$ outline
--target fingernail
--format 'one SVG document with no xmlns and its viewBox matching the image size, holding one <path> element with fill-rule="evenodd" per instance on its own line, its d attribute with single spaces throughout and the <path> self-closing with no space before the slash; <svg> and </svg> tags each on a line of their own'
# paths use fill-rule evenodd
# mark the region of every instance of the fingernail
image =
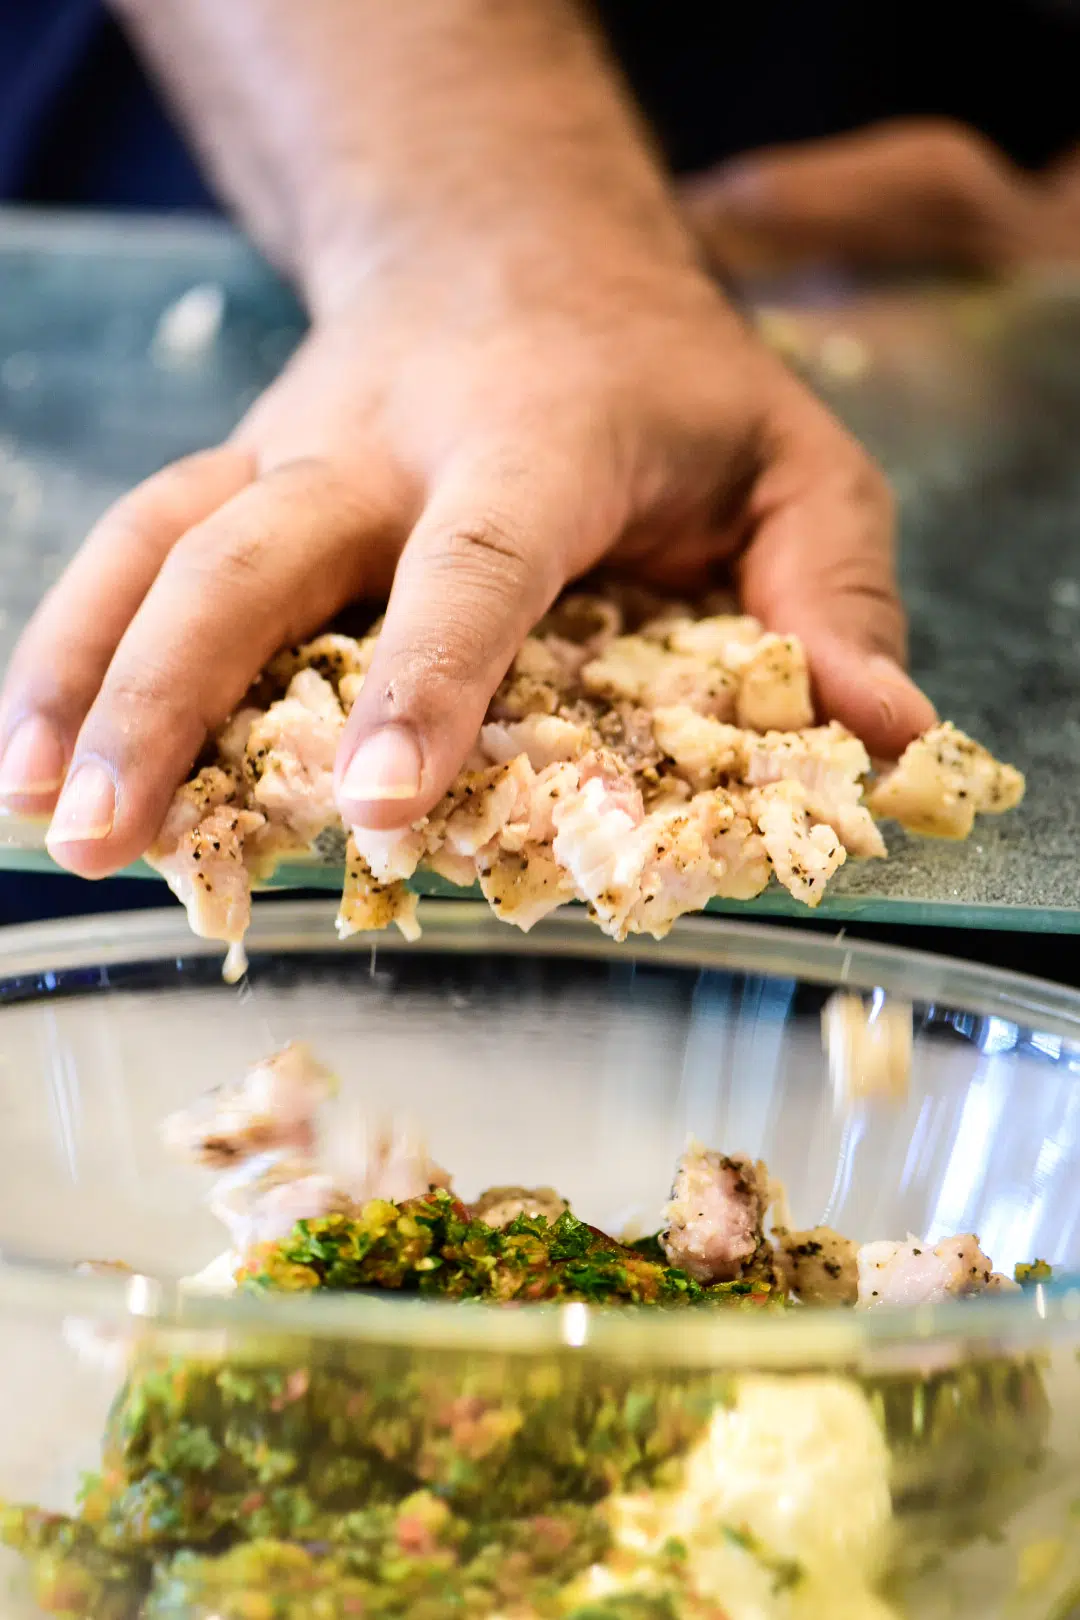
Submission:
<svg viewBox="0 0 1080 1620">
<path fill-rule="evenodd" d="M 48 846 L 105 839 L 111 832 L 114 824 L 116 796 L 112 775 L 99 763 L 89 762 L 80 766 L 69 778 L 55 811 L 46 841 Z"/>
<path fill-rule="evenodd" d="M 63 782 L 65 761 L 62 743 L 49 722 L 36 714 L 23 721 L 11 736 L 0 762 L 0 798 L 37 797 L 55 791 Z"/>
<path fill-rule="evenodd" d="M 341 798 L 353 802 L 381 802 L 412 799 L 420 790 L 422 764 L 418 743 L 408 730 L 397 726 L 388 726 L 373 733 L 360 744 L 346 769 L 341 786 Z"/>
</svg>

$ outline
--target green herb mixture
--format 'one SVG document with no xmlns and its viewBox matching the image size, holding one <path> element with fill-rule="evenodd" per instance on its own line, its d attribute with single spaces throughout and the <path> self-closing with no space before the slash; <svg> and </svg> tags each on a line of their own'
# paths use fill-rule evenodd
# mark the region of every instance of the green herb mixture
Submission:
<svg viewBox="0 0 1080 1620">
<path fill-rule="evenodd" d="M 220 1354 L 170 1353 L 150 1339 L 136 1352 L 107 1426 L 100 1472 L 86 1479 L 73 1517 L 10 1506 L 0 1511 L 0 1539 L 28 1556 L 37 1603 L 62 1620 L 397 1620 L 452 1620 L 511 1615 L 520 1620 L 697 1620 L 699 1606 L 684 1588 L 679 1546 L 668 1543 L 649 1557 L 647 1585 L 583 1596 L 584 1573 L 598 1565 L 620 1567 L 606 1506 L 619 1495 L 677 1490 L 686 1458 L 733 1395 L 732 1378 L 594 1365 L 565 1354 L 543 1359 L 426 1353 L 285 1338 Z M 400 1204 L 374 1200 L 356 1214 L 300 1221 L 286 1237 L 247 1256 L 240 1286 L 258 1292 L 409 1289 L 446 1298 L 505 1302 L 567 1300 L 705 1309 L 786 1309 L 786 1295 L 770 1274 L 705 1288 L 665 1263 L 655 1240 L 622 1245 L 564 1213 L 555 1221 L 521 1215 L 501 1231 L 476 1220 L 447 1192 Z M 891 1446 L 893 1495 L 898 1511 L 931 1512 L 956 1495 L 968 1504 L 971 1534 L 986 1527 L 987 1502 L 1007 1478 L 1015 1486 L 1039 1461 L 1046 1416 L 1039 1372 L 1032 1364 L 998 1362 L 920 1379 L 896 1377 L 867 1385 L 873 1411 Z M 779 1591 L 799 1585 L 801 1566 L 758 1545 L 746 1526 L 728 1524 L 717 1531 L 760 1564 Z"/>
<path fill-rule="evenodd" d="M 567 1209 L 552 1223 L 543 1216 L 519 1215 L 503 1229 L 490 1227 L 447 1191 L 439 1189 L 399 1206 L 384 1200 L 371 1200 L 354 1216 L 335 1214 L 300 1222 L 284 1240 L 259 1246 L 239 1271 L 243 1287 L 275 1291 L 386 1289 L 408 1290 L 452 1300 L 484 1300 L 496 1303 L 574 1301 L 596 1304 L 784 1306 L 787 1297 L 768 1261 L 763 1259 L 733 1281 L 703 1285 L 665 1260 L 655 1237 L 624 1245 L 579 1220 Z"/>
</svg>

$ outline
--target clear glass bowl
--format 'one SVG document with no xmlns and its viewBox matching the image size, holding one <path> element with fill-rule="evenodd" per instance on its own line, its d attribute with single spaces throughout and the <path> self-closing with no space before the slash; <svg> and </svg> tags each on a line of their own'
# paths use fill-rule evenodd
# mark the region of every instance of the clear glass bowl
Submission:
<svg viewBox="0 0 1080 1620">
<path fill-rule="evenodd" d="M 709 919 L 683 922 L 666 942 L 612 945 L 573 912 L 521 937 L 469 902 L 427 902 L 422 943 L 333 941 L 329 907 L 290 901 L 256 906 L 248 983 L 226 988 L 216 948 L 194 939 L 171 909 L 0 933 L 0 1498 L 70 1513 L 85 1469 L 122 1467 L 132 1480 L 123 1534 L 140 1538 L 139 1558 L 51 1558 L 30 1596 L 22 1560 L 4 1553 L 10 1614 L 212 1620 L 323 1620 L 370 1615 L 543 1617 L 586 1611 L 591 1619 L 794 1620 L 1073 1620 L 1080 1612 L 1080 1280 L 1080 1153 L 1080 995 L 1036 980 L 863 943 Z M 375 1296 L 202 1300 L 174 1286 L 222 1247 L 197 1175 L 167 1161 L 156 1134 L 162 1116 L 288 1039 L 306 1038 L 344 1080 L 340 1109 L 413 1116 L 467 1198 L 488 1184 L 555 1184 L 582 1217 L 610 1229 L 654 1227 L 685 1138 L 763 1157 L 785 1182 L 797 1224 L 827 1223 L 859 1239 L 976 1232 L 1000 1269 L 1040 1256 L 1062 1279 L 1035 1291 L 916 1312 L 602 1312 L 575 1306 L 506 1311 Z M 844 1117 L 833 1109 L 820 1042 L 820 1006 L 836 985 L 905 997 L 917 1006 L 913 1086 L 907 1103 Z M 219 1553 L 244 1524 L 300 1543 L 253 1572 L 234 1563 L 163 1566 L 178 1537 Z M 423 1517 L 452 1512 L 478 1561 L 466 1598 L 430 1547 L 450 1532 Z M 351 1571 L 327 1560 L 327 1515 L 368 1508 L 352 1521 Z M 127 1261 L 132 1279 L 72 1276 L 85 1259 Z M 584 1559 L 571 1601 L 544 1565 Z M 404 1514 L 389 1503 L 422 1488 L 432 1493 Z M 128 1354 L 137 1370 L 110 1418 Z"/>
</svg>

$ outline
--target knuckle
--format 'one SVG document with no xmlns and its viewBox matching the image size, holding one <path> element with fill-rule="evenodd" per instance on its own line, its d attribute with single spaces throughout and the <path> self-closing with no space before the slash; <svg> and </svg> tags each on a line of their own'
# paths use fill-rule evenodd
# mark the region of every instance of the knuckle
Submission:
<svg viewBox="0 0 1080 1620">
<path fill-rule="evenodd" d="M 190 503 L 193 479 L 199 477 L 200 458 L 192 457 L 169 465 L 120 497 L 104 512 L 92 529 L 91 538 L 95 543 L 118 547 L 143 549 L 157 544 L 155 537 L 164 533 L 170 535 L 182 524 Z"/>
<path fill-rule="evenodd" d="M 994 158 L 995 150 L 991 142 L 959 122 L 948 118 L 933 118 L 910 122 L 906 121 L 884 126 L 884 133 L 895 151 L 904 153 L 910 166 L 916 171 L 934 175 L 970 169 L 973 164 L 984 166 Z"/>
<path fill-rule="evenodd" d="M 940 165 L 946 175 L 962 182 L 971 183 L 982 180 L 1002 167 L 1000 156 L 992 143 L 979 134 L 959 126 L 946 125 L 937 135 L 930 148 L 929 157 Z"/>
<path fill-rule="evenodd" d="M 266 533 L 244 528 L 229 533 L 215 550 L 214 572 L 225 584 L 234 583 L 248 587 L 264 577 L 267 557 L 273 541 Z"/>
<path fill-rule="evenodd" d="M 891 617 L 901 612 L 898 590 L 890 560 L 874 547 L 854 546 L 819 558 L 816 570 L 817 577 L 816 586 L 826 598 L 839 602 L 845 599 L 870 605 Z"/>
<path fill-rule="evenodd" d="M 346 480 L 327 457 L 310 454 L 293 456 L 274 465 L 264 472 L 261 481 L 263 487 L 271 486 L 280 491 L 287 491 L 290 498 L 302 498 L 309 490 L 315 491 L 329 484 L 335 484 L 340 490 Z"/>
<path fill-rule="evenodd" d="M 928 140 L 922 152 L 922 170 L 926 177 L 928 207 L 942 225 L 958 231 L 971 232 L 994 225 L 1002 211 L 1011 208 L 1012 192 L 1005 171 L 996 153 L 968 136 L 950 133 Z"/>
<path fill-rule="evenodd" d="M 124 665 L 108 674 L 101 690 L 101 701 L 115 713 L 153 716 L 154 725 L 164 716 L 175 717 L 185 712 L 178 684 L 164 667 L 142 664 Z"/>
<path fill-rule="evenodd" d="M 224 528 L 211 521 L 194 527 L 175 548 L 165 563 L 163 572 L 178 575 L 197 587 L 248 590 L 266 577 L 268 555 L 274 542 L 263 527 L 255 527 L 249 522 Z"/>
<path fill-rule="evenodd" d="M 429 589 L 433 581 L 445 581 L 446 600 L 459 604 L 467 617 L 484 627 L 487 636 L 504 637 L 506 624 L 528 616 L 539 617 L 563 583 L 566 568 L 558 545 L 538 545 L 533 535 L 518 520 L 491 511 L 478 518 L 441 524 L 430 533 L 415 559 Z"/>
<path fill-rule="evenodd" d="M 145 485 L 129 492 L 116 501 L 100 517 L 89 534 L 89 542 L 99 546 L 129 550 L 133 548 L 142 549 L 149 543 L 150 518 L 147 509 L 147 498 Z"/>
<path fill-rule="evenodd" d="M 490 583 L 502 583 L 511 588 L 525 580 L 531 570 L 526 541 L 513 525 L 492 513 L 481 518 L 445 525 L 433 534 L 429 549 L 429 561 L 432 566 L 454 571 L 458 576 L 478 576 Z"/>
</svg>

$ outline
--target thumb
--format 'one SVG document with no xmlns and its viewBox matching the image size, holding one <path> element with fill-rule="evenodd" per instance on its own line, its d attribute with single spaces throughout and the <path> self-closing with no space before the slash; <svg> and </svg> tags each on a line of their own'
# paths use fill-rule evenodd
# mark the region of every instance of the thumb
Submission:
<svg viewBox="0 0 1080 1620">
<path fill-rule="evenodd" d="M 565 581 L 567 539 L 577 518 L 563 492 L 531 474 L 472 468 L 438 488 L 402 553 L 373 663 L 351 713 L 337 761 L 337 798 L 345 823 L 388 829 L 404 826 L 426 814 L 449 787 L 475 740 L 491 698 L 533 625 L 543 616 Z"/>
<path fill-rule="evenodd" d="M 798 635 L 806 649 L 820 717 L 839 720 L 862 739 L 873 758 L 896 759 L 910 741 L 935 723 L 934 707 L 905 673 L 906 623 L 894 574 L 891 503 L 884 483 L 869 461 L 853 480 L 824 477 L 811 481 L 799 495 L 781 501 L 763 514 L 739 565 L 739 588 L 744 607 L 773 631 Z"/>
</svg>

